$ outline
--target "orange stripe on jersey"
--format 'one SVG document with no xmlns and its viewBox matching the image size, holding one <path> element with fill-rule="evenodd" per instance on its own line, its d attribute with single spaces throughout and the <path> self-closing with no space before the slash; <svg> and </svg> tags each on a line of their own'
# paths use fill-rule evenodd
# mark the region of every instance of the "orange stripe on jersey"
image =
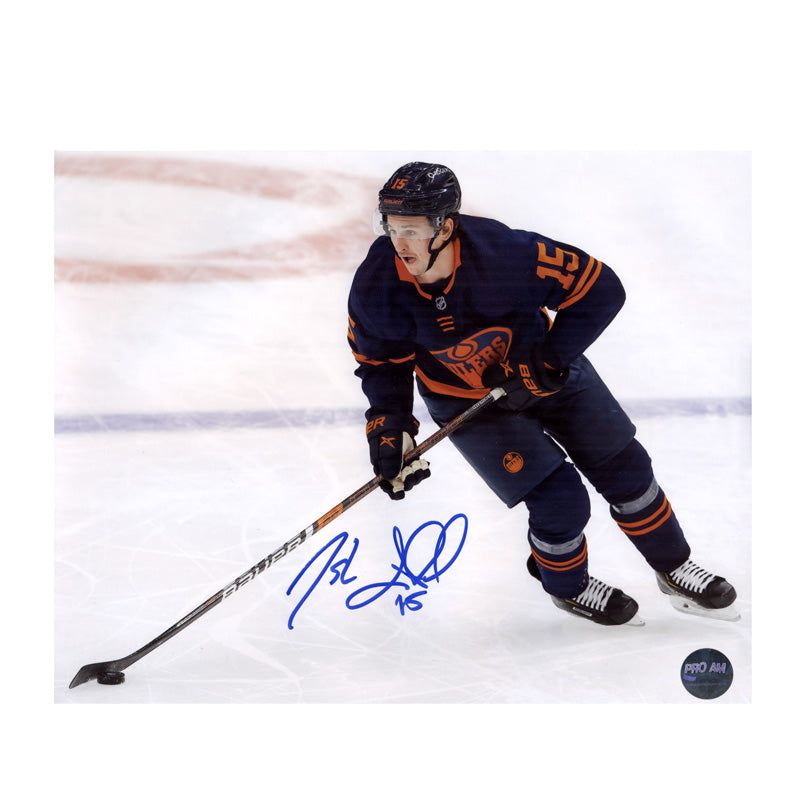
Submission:
<svg viewBox="0 0 800 800">
<path fill-rule="evenodd" d="M 490 389 L 484 387 L 473 389 L 464 389 L 437 381 L 430 378 L 422 372 L 417 365 L 415 372 L 425 386 L 435 393 L 462 398 L 480 399 L 489 393 Z"/>
<path fill-rule="evenodd" d="M 415 353 L 397 359 L 379 360 L 371 359 L 355 351 L 356 340 L 355 337 L 355 322 L 352 317 L 348 314 L 348 337 L 353 355 L 357 362 L 375 365 L 379 365 L 388 363 L 399 364 L 415 359 Z"/>
<path fill-rule="evenodd" d="M 455 330 L 454 320 L 452 316 L 447 316 L 443 317 L 437 318 L 437 322 L 443 331 L 448 332 Z"/>
<path fill-rule="evenodd" d="M 603 264 L 591 257 L 580 280 L 575 288 L 559 306 L 559 309 L 563 309 L 577 302 L 586 294 L 596 281 L 600 273 Z"/>
<path fill-rule="evenodd" d="M 415 359 L 415 354 L 413 353 L 408 356 L 396 359 L 378 360 L 371 359 L 354 351 L 352 352 L 355 359 L 359 362 L 373 365 L 396 364 L 401 364 Z"/>
<path fill-rule="evenodd" d="M 384 361 L 373 360 L 359 354 L 353 351 L 353 355 L 356 361 L 367 364 L 374 365 L 380 365 L 388 363 Z"/>
</svg>

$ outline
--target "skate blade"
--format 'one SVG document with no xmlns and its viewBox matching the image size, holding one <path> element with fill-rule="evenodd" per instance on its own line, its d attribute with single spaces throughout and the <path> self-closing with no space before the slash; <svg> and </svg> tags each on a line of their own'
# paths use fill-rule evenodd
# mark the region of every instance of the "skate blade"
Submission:
<svg viewBox="0 0 800 800">
<path fill-rule="evenodd" d="M 636 627 L 640 627 L 645 625 L 645 621 L 636 613 L 632 618 L 623 624 Z"/>
<path fill-rule="evenodd" d="M 685 598 L 670 595 L 669 600 L 671 604 L 677 611 L 691 615 L 726 621 L 737 621 L 742 618 L 734 604 L 725 608 L 719 609 L 709 609 L 701 606 Z"/>
</svg>

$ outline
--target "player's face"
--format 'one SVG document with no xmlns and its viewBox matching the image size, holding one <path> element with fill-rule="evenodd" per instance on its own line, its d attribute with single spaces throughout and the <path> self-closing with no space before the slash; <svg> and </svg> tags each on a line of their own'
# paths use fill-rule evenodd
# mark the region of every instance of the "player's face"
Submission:
<svg viewBox="0 0 800 800">
<path fill-rule="evenodd" d="M 403 261 L 409 273 L 415 276 L 420 275 L 425 272 L 428 267 L 430 257 L 429 248 L 432 239 L 436 236 L 437 241 L 443 234 L 437 235 L 429 221 L 426 217 L 410 217 L 388 215 L 387 220 L 388 232 L 394 247 L 398 255 Z M 438 246 L 440 242 L 434 241 L 434 247 Z"/>
</svg>

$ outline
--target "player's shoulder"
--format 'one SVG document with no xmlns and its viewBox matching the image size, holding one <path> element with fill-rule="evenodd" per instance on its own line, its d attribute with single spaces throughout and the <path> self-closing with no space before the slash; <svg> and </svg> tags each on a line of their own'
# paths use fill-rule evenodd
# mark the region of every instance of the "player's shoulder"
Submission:
<svg viewBox="0 0 800 800">
<path fill-rule="evenodd" d="M 512 240 L 527 241 L 538 238 L 542 235 L 527 229 L 514 228 L 495 218 L 461 215 L 461 224 L 463 231 L 475 238 L 482 237 L 503 240 Z"/>
<path fill-rule="evenodd" d="M 512 229 L 504 223 L 498 220 L 493 218 L 462 214 L 460 217 L 460 226 L 463 232 L 472 237 L 481 237 L 502 236 L 511 233 Z"/>
<path fill-rule="evenodd" d="M 545 234 L 532 230 L 513 228 L 506 224 L 494 219 L 480 217 L 462 216 L 462 229 L 466 239 L 479 249 L 489 251 L 512 252 L 516 249 L 537 252 L 551 252 L 556 248 L 568 251 L 583 253 L 581 249 Z"/>
<path fill-rule="evenodd" d="M 393 270 L 388 270 L 387 267 L 393 265 L 395 252 L 390 239 L 385 236 L 380 236 L 372 243 L 364 259 L 356 270 L 354 280 L 361 281 L 367 280 L 372 281 L 377 276 L 390 275 Z"/>
<path fill-rule="evenodd" d="M 487 257 L 494 255 L 500 257 L 518 255 L 527 255 L 542 237 L 537 233 L 527 230 L 515 229 L 500 221 L 492 218 L 462 215 L 460 222 L 462 238 L 474 251 Z"/>
<path fill-rule="evenodd" d="M 350 291 L 350 301 L 354 308 L 368 307 L 378 305 L 385 306 L 397 290 L 399 281 L 395 264 L 395 252 L 389 237 L 379 237 L 371 245 L 365 257 L 356 270 L 352 279 Z"/>
</svg>

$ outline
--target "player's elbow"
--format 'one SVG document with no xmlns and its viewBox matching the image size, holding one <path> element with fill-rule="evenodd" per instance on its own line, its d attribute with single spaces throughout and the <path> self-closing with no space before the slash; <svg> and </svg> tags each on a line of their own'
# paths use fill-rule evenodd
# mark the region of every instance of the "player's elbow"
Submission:
<svg viewBox="0 0 800 800">
<path fill-rule="evenodd" d="M 606 266 L 603 271 L 605 273 L 602 277 L 603 291 L 607 305 L 611 308 L 615 309 L 615 314 L 622 308 L 626 301 L 626 293 L 623 285 L 618 276 L 610 267 Z"/>
</svg>

